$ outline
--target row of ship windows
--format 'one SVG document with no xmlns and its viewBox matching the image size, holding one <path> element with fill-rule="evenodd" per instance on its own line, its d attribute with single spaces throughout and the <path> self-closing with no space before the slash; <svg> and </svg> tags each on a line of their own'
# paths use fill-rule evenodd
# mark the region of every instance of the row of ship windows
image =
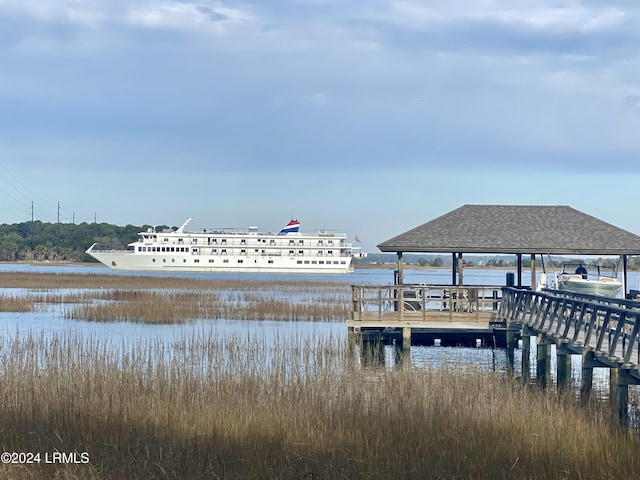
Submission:
<svg viewBox="0 0 640 480">
<path fill-rule="evenodd" d="M 316 244 L 319 246 L 333 246 L 333 240 L 327 240 L 326 243 L 322 240 L 318 240 Z M 218 239 L 214 238 L 207 238 L 207 245 L 214 245 L 218 244 Z M 269 245 L 273 246 L 277 244 L 275 239 L 269 239 Z M 191 244 L 198 244 L 198 238 L 191 238 Z M 240 245 L 247 245 L 247 239 L 240 239 Z M 296 240 L 294 239 L 289 239 L 289 245 L 296 245 Z M 221 238 L 219 244 L 227 244 L 227 239 Z M 298 245 L 304 245 L 304 239 L 298 239 L 297 242 Z M 184 244 L 184 238 L 178 238 L 178 244 Z M 267 243 L 267 239 L 258 239 L 258 243 Z M 168 243 L 170 239 L 166 237 L 161 240 L 165 243 Z"/>
<path fill-rule="evenodd" d="M 311 261 L 307 260 L 303 261 L 298 259 L 297 264 L 310 264 L 317 265 L 315 264 L 326 265 L 340 265 L 338 264 L 345 265 L 346 261 L 326 261 L 318 260 L 320 261 L 313 260 Z M 223 259 L 221 262 L 226 264 L 229 263 L 228 259 Z M 215 259 L 209 259 L 207 263 L 215 263 Z M 240 264 L 244 263 L 243 259 L 239 259 L 236 263 Z M 200 259 L 194 259 L 193 262 L 196 263 L 200 263 Z M 268 260 L 267 264 L 272 264 L 275 262 L 272 260 Z M 167 259 L 162 259 L 163 263 L 167 263 Z M 175 263 L 175 259 L 171 259 L 171 263 Z M 187 260 L 183 258 L 183 263 L 187 263 Z M 156 262 L 155 257 L 151 262 Z"/>
<path fill-rule="evenodd" d="M 189 247 L 143 247 L 138 247 L 138 252 L 162 252 L 166 253 L 175 252 L 189 253 Z M 210 250 L 212 254 L 220 254 L 224 255 L 228 254 L 227 249 L 215 249 L 215 248 Z M 326 253 L 322 250 L 318 250 L 316 255 L 321 256 L 325 255 L 332 256 L 333 254 L 333 250 L 327 250 Z M 255 253 L 267 254 L 267 251 L 263 249 L 260 253 L 259 249 L 255 249 Z M 240 254 L 244 255 L 248 254 L 246 249 L 241 249 Z M 297 255 L 305 255 L 304 250 L 298 250 Z M 296 255 L 295 250 L 289 250 L 289 255 Z M 194 247 L 192 253 L 199 253 L 198 249 Z"/>
</svg>

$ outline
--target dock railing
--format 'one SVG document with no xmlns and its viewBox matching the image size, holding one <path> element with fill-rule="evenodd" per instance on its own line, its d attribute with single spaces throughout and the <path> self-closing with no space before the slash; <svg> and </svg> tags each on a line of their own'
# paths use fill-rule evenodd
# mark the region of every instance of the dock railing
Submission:
<svg viewBox="0 0 640 480">
<path fill-rule="evenodd" d="M 501 315 L 505 318 L 508 324 L 518 323 L 528 327 L 553 339 L 575 349 L 591 351 L 603 361 L 610 365 L 637 370 L 640 365 L 640 304 L 636 301 L 570 293 L 556 290 L 531 291 L 505 287 L 502 293 Z"/>
<path fill-rule="evenodd" d="M 415 284 L 406 284 L 402 285 L 352 285 L 352 320 L 356 321 L 371 320 L 385 320 L 394 319 L 400 321 L 408 319 L 413 320 L 449 320 L 450 322 L 462 319 L 479 322 L 489 314 L 497 314 L 500 307 L 502 286 L 459 286 Z"/>
</svg>

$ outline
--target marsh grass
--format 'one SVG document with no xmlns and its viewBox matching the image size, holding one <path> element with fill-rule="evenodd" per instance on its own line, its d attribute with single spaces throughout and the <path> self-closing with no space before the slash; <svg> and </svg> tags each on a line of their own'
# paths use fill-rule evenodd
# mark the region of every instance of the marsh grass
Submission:
<svg viewBox="0 0 640 480">
<path fill-rule="evenodd" d="M 330 282 L 241 280 L 237 279 L 211 280 L 171 277 L 119 276 L 112 275 L 11 272 L 0 274 L 0 288 L 10 289 L 14 288 L 31 289 L 27 295 L 0 294 L 0 309 L 4 311 L 31 311 L 53 303 L 66 304 L 64 314 L 67 318 L 92 321 L 126 321 L 159 324 L 181 323 L 199 319 L 277 320 L 331 321 L 344 320 L 348 314 L 349 287 L 344 284 Z"/>
<path fill-rule="evenodd" d="M 0 478 L 223 478 L 227 479 L 504 478 L 568 479 L 633 478 L 640 467 L 638 438 L 610 428 L 605 413 L 577 408 L 574 400 L 522 387 L 498 375 L 450 365 L 438 370 L 412 371 L 362 368 L 353 362 L 338 339 L 327 336 L 313 341 L 303 338 L 276 338 L 275 343 L 259 338 L 232 337 L 222 340 L 208 333 L 181 339 L 171 346 L 157 341 L 138 342 L 131 350 L 116 350 L 103 341 L 66 334 L 46 337 L 23 336 L 0 341 L 0 403 L 0 441 L 3 451 L 55 452 L 89 452 L 89 465 L 0 465 Z"/>
</svg>

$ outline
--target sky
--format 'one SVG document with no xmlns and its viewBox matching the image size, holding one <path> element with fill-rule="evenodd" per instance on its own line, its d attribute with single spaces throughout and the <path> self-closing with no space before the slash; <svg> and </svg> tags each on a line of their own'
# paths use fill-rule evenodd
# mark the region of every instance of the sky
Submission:
<svg viewBox="0 0 640 480">
<path fill-rule="evenodd" d="M 37 220 L 48 222 L 103 222 L 125 225 L 178 225 L 192 216 L 191 228 L 256 226 L 265 231 L 274 231 L 296 217 L 303 231 L 334 228 L 358 238 L 365 251 L 377 252 L 377 244 L 465 204 L 568 205 L 640 235 L 640 216 L 637 208 L 640 171 L 640 5 L 637 1 L 507 0 L 271 0 L 267 1 L 113 0 L 0 0 L 0 224 Z"/>
</svg>

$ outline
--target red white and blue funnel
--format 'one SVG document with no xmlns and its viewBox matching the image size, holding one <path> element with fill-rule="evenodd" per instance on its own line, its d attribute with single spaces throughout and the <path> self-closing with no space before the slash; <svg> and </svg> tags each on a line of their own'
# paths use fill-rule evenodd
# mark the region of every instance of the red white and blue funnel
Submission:
<svg viewBox="0 0 640 480">
<path fill-rule="evenodd" d="M 299 231 L 300 222 L 296 220 L 292 220 L 278 233 L 280 234 L 284 234 L 296 232 L 300 232 Z"/>
</svg>

